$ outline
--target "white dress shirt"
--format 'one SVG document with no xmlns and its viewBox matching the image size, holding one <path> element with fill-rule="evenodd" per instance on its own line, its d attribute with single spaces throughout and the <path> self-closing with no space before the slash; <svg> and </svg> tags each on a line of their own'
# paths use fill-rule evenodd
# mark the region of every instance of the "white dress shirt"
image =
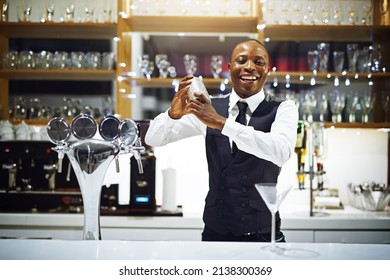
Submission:
<svg viewBox="0 0 390 280">
<path fill-rule="evenodd" d="M 248 102 L 248 108 L 246 116 L 248 122 L 252 114 L 265 97 L 263 89 L 257 94 L 245 99 L 241 99 L 233 90 L 230 95 L 229 106 L 229 115 L 221 132 L 224 135 L 228 137 L 231 143 L 234 141 L 239 149 L 255 156 L 272 162 L 280 167 L 290 158 L 293 153 L 296 142 L 296 138 L 298 117 L 298 111 L 294 102 L 290 100 L 283 101 L 278 107 L 275 119 L 271 127 L 271 132 L 266 132 L 258 131 L 251 127 L 235 122 L 238 112 L 237 101 Z M 186 115 L 180 119 L 176 120 L 169 117 L 168 111 L 159 114 L 151 123 L 145 137 L 145 142 L 151 146 L 161 146 L 189 137 L 199 135 L 206 135 L 206 125 L 204 124 L 192 114 Z"/>
</svg>

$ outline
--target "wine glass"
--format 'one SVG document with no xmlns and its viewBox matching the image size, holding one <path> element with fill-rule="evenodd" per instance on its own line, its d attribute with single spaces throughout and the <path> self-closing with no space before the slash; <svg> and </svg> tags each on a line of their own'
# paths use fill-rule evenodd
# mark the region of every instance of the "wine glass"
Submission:
<svg viewBox="0 0 390 280">
<path fill-rule="evenodd" d="M 291 189 L 293 187 L 290 185 L 282 185 L 275 183 L 256 183 L 255 186 L 256 189 L 267 206 L 267 207 L 271 213 L 271 217 L 272 221 L 271 226 L 271 246 L 266 248 L 266 249 L 276 253 L 277 249 L 275 242 L 275 232 L 276 228 L 275 217 L 278 211 L 280 206 Z"/>
<path fill-rule="evenodd" d="M 372 0 L 367 0 L 363 3 L 362 7 L 364 14 L 364 15 L 362 18 L 362 24 L 364 25 L 368 25 L 372 24 L 372 15 L 373 9 Z"/>
<path fill-rule="evenodd" d="M 303 92 L 302 101 L 301 103 L 303 116 L 303 120 L 305 120 L 309 122 L 313 122 L 313 111 L 315 108 L 317 104 L 317 98 L 314 91 L 305 91 L 307 92 Z"/>
<path fill-rule="evenodd" d="M 351 92 L 348 104 L 349 114 L 348 119 L 349 117 L 349 122 L 356 122 L 356 111 L 360 105 L 360 101 L 359 94 L 356 92 Z"/>
<path fill-rule="evenodd" d="M 384 117 L 384 121 L 387 122 L 389 121 L 389 116 L 388 118 L 390 106 L 390 92 L 388 92 L 382 91 L 381 98 L 382 96 L 382 105 L 384 112 L 385 116 Z"/>
<path fill-rule="evenodd" d="M 211 55 L 210 69 L 214 78 L 219 78 L 219 75 L 222 71 L 223 56 L 221 55 L 213 55 L 212 57 Z"/>
<path fill-rule="evenodd" d="M 330 92 L 329 97 L 330 107 L 332 114 L 332 122 L 341 122 L 342 120 L 342 116 L 341 114 L 344 108 L 345 104 L 345 94 L 346 93 L 335 90 Z"/>
<path fill-rule="evenodd" d="M 7 0 L 2 4 L 1 19 L 1 21 L 8 21 L 8 17 L 9 1 Z"/>
<path fill-rule="evenodd" d="M 348 66 L 348 71 L 352 73 L 355 72 L 357 72 L 357 61 L 358 57 L 359 49 L 358 50 L 359 45 L 355 43 L 349 43 L 351 44 L 347 44 L 347 50 L 348 62 L 349 68 Z"/>
<path fill-rule="evenodd" d="M 183 58 L 184 66 L 185 66 L 185 70 L 188 75 L 194 75 L 197 70 L 197 59 L 196 55 L 189 54 L 185 54 Z"/>
<path fill-rule="evenodd" d="M 370 113 L 373 109 L 376 97 L 376 95 L 369 91 L 368 91 L 364 93 L 363 92 L 361 99 L 361 104 L 363 112 L 362 121 L 362 122 L 366 123 L 369 122 L 369 115 Z"/>
<path fill-rule="evenodd" d="M 319 94 L 317 103 L 318 105 L 318 109 L 320 114 L 319 115 L 319 120 L 320 122 L 324 122 L 324 115 L 326 112 L 328 108 L 328 97 L 326 92 L 321 92 L 323 93 Z"/>
</svg>

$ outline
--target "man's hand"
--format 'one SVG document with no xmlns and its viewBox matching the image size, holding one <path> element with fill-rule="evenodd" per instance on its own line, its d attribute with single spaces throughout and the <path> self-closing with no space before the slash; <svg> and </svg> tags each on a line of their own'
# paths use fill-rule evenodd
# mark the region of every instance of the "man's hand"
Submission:
<svg viewBox="0 0 390 280">
<path fill-rule="evenodd" d="M 196 99 L 188 102 L 185 108 L 186 114 L 193 114 L 201 121 L 206 125 L 211 128 L 222 130 L 225 124 L 226 118 L 218 114 L 213 107 L 210 102 L 203 94 L 199 93 L 195 93 Z"/>
<path fill-rule="evenodd" d="M 191 79 L 194 77 L 191 75 L 187 75 L 182 79 L 180 83 L 178 92 L 175 95 L 172 101 L 171 106 L 168 112 L 169 116 L 173 119 L 179 119 L 184 115 L 186 114 L 185 109 L 186 105 L 188 102 L 188 96 L 187 92 L 190 84 L 191 84 Z"/>
</svg>

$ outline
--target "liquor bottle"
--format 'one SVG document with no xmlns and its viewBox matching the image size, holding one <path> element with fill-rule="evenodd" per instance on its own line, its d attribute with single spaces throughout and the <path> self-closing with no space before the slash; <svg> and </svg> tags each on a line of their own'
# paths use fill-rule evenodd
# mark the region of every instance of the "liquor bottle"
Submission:
<svg viewBox="0 0 390 280">
<path fill-rule="evenodd" d="M 306 141 L 307 135 L 306 126 L 304 121 L 300 121 L 298 122 L 297 131 L 297 139 L 295 147 L 295 153 L 297 154 L 298 164 L 297 178 L 298 178 L 299 189 L 304 189 L 305 177 L 305 168 L 306 146 Z"/>
</svg>

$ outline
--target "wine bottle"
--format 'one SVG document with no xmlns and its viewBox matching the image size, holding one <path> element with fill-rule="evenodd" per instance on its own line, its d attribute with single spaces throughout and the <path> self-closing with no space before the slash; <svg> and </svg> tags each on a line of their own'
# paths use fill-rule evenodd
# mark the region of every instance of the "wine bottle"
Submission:
<svg viewBox="0 0 390 280">
<path fill-rule="evenodd" d="M 297 154 L 298 164 L 297 178 L 298 178 L 299 189 L 304 189 L 305 179 L 305 168 L 306 146 L 306 141 L 307 135 L 306 126 L 304 121 L 300 121 L 298 122 L 297 131 L 297 139 L 295 147 L 295 153 Z"/>
</svg>

